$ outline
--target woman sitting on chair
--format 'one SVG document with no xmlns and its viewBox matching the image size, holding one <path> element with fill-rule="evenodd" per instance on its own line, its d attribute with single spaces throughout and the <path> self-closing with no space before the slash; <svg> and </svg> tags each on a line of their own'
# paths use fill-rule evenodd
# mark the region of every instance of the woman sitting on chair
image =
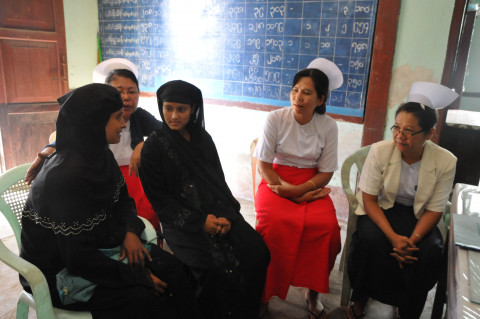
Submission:
<svg viewBox="0 0 480 319">
<path fill-rule="evenodd" d="M 73 91 L 58 99 L 61 106 L 57 122 L 57 153 L 48 157 L 31 188 L 22 216 L 21 256 L 38 267 L 46 277 L 54 306 L 71 310 L 89 310 L 95 318 L 197 318 L 193 290 L 179 260 L 152 244 L 149 251 L 143 246 L 139 238 L 145 224 L 137 217 L 134 202 L 128 195 L 123 177 L 107 144 L 119 143 L 121 130 L 126 126 L 122 115 L 123 105 L 120 93 L 111 86 L 100 84 L 90 84 Z M 57 288 L 57 274 L 65 269 L 72 275 L 80 277 L 97 285 L 93 293 L 86 301 L 69 304 L 63 302 Z M 128 258 L 128 265 L 108 257 L 98 249 L 121 247 L 121 259 Z M 22 277 L 21 282 L 26 290 L 30 291 L 28 284 Z"/>
<path fill-rule="evenodd" d="M 412 85 L 407 103 L 400 106 L 396 112 L 395 123 L 392 127 L 393 140 L 382 141 L 372 145 L 362 170 L 357 197 L 360 203 L 355 214 L 359 215 L 357 222 L 357 230 L 353 235 L 348 258 L 348 272 L 353 290 L 348 314 L 350 319 L 360 318 L 364 316 L 364 309 L 369 297 L 397 307 L 397 318 L 420 318 L 428 292 L 434 286 L 437 280 L 443 245 L 442 234 L 445 230 L 442 215 L 449 195 L 451 191 L 455 173 L 456 157 L 448 151 L 431 142 L 430 139 L 435 131 L 436 115 L 434 108 L 441 108 L 451 104 L 459 95 L 445 87 L 435 83 L 417 82 Z"/>
<path fill-rule="evenodd" d="M 247 319 L 257 318 L 269 257 L 268 249 L 260 236 L 244 219 L 240 213 L 240 205 L 233 196 L 225 180 L 222 168 L 215 145 L 211 137 L 204 128 L 203 103 L 201 91 L 192 84 L 178 80 L 163 84 L 157 91 L 158 106 L 164 125 L 147 139 L 143 148 L 140 169 L 140 176 L 146 193 L 161 221 L 167 243 L 177 257 L 191 268 L 198 285 L 197 293 L 199 303 L 208 319 L 228 318 Z"/>
<path fill-rule="evenodd" d="M 134 64 L 128 60 L 119 58 L 112 58 L 104 61 L 96 66 L 93 77 L 95 82 L 108 84 L 114 87 L 120 92 L 124 106 L 123 115 L 126 126 L 122 131 L 119 143 L 109 145 L 124 177 L 128 190 L 129 196 L 133 198 L 135 202 L 138 215 L 145 218 L 158 230 L 160 227 L 158 219 L 151 205 L 145 195 L 138 174 L 138 167 L 140 163 L 140 157 L 145 137 L 149 135 L 154 131 L 161 127 L 162 123 L 147 111 L 138 107 L 140 91 L 137 78 L 138 74 L 138 70 Z M 44 158 L 55 151 L 54 144 L 50 144 L 45 149 L 40 152 L 28 172 L 25 181 L 30 184 L 43 163 Z"/>
<path fill-rule="evenodd" d="M 259 171 L 262 177 L 255 200 L 258 224 L 256 229 L 261 234 L 270 250 L 272 258 L 268 271 L 264 294 L 262 311 L 266 311 L 269 300 L 273 295 L 285 300 L 290 285 L 308 288 L 305 296 L 310 318 L 325 319 L 326 313 L 317 294 L 329 292 L 329 276 L 341 247 L 339 227 L 333 202 L 328 195 L 331 189 L 325 188 L 337 167 L 337 143 L 338 135 L 336 121 L 325 114 L 328 91 L 340 87 L 343 82 L 343 77 L 339 69 L 333 62 L 320 58 L 315 60 L 305 69 L 295 75 L 290 96 L 292 106 L 271 112 L 268 117 L 254 155 L 258 160 Z"/>
</svg>

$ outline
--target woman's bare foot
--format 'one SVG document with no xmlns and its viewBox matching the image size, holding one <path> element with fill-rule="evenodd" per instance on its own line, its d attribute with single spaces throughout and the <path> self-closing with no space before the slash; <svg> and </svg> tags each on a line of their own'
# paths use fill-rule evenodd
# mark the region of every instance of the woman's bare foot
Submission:
<svg viewBox="0 0 480 319">
<path fill-rule="evenodd" d="M 314 291 L 315 290 L 308 289 L 306 293 L 305 294 L 305 298 L 310 319 L 325 319 L 327 315 L 324 307 L 320 300 L 318 292 Z"/>
<path fill-rule="evenodd" d="M 365 316 L 365 312 L 366 302 L 365 303 L 357 302 L 352 302 L 348 308 L 347 315 L 348 315 L 348 319 L 360 319 L 364 317 Z"/>
</svg>

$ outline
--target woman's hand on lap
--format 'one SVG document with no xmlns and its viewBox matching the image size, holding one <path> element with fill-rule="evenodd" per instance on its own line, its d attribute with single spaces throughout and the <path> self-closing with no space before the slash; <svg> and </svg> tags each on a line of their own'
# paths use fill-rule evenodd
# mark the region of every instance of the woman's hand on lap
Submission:
<svg viewBox="0 0 480 319">
<path fill-rule="evenodd" d="M 164 293 L 166 288 L 167 288 L 167 283 L 166 283 L 151 273 L 150 272 L 150 276 L 152 280 L 154 286 L 152 291 L 155 296 L 159 296 L 159 295 Z"/>
<path fill-rule="evenodd" d="M 306 193 L 301 196 L 291 198 L 291 200 L 297 203 L 308 202 L 309 202 L 320 199 L 326 196 L 331 192 L 330 188 L 325 187 L 323 188 L 317 189 Z"/>
<path fill-rule="evenodd" d="M 393 247 L 393 251 L 390 255 L 394 258 L 399 262 L 400 268 L 403 268 L 403 264 L 411 264 L 419 260 L 418 258 L 413 256 L 414 253 L 420 249 L 407 237 L 399 235 L 395 235 L 390 241 Z"/>
<path fill-rule="evenodd" d="M 208 214 L 207 218 L 203 227 L 203 230 L 207 233 L 211 235 L 217 235 L 217 234 L 221 235 L 223 230 L 225 234 L 230 230 L 231 224 L 227 219 L 222 217 L 218 218 L 212 214 Z M 226 228 L 225 230 L 222 228 Z"/>
<path fill-rule="evenodd" d="M 298 185 L 294 185 L 286 182 L 284 180 L 280 179 L 281 184 L 280 185 L 276 185 L 268 184 L 268 186 L 273 192 L 281 197 L 288 198 L 298 197 L 303 195 L 301 190 L 299 189 Z"/>
<path fill-rule="evenodd" d="M 153 261 L 148 251 L 141 242 L 137 235 L 131 232 L 127 232 L 124 239 L 122 246 L 122 252 L 119 260 L 123 260 L 124 258 L 128 258 L 128 265 L 132 267 L 137 263 L 144 267 L 144 261 L 145 255 L 149 261 Z"/>
<path fill-rule="evenodd" d="M 220 222 L 224 223 L 224 224 L 221 228 L 221 230 L 220 235 L 223 236 L 227 234 L 230 231 L 231 227 L 231 222 L 227 219 L 223 217 L 219 217 L 218 220 Z"/>
</svg>

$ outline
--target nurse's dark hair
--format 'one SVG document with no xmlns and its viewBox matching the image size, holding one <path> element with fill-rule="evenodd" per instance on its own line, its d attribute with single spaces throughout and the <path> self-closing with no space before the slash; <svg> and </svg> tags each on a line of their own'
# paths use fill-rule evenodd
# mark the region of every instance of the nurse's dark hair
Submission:
<svg viewBox="0 0 480 319">
<path fill-rule="evenodd" d="M 309 77 L 312 79 L 318 97 L 324 96 L 324 100 L 323 103 L 315 108 L 315 112 L 323 115 L 326 111 L 326 102 L 328 98 L 328 94 L 329 80 L 325 73 L 317 69 L 304 69 L 296 74 L 293 80 L 292 88 L 298 83 L 301 78 L 305 77 Z"/>
<path fill-rule="evenodd" d="M 395 118 L 400 112 L 410 113 L 416 117 L 419 125 L 424 132 L 424 134 L 429 134 L 430 129 L 434 127 L 437 121 L 437 113 L 434 109 L 422 104 L 415 102 L 408 102 L 401 105 L 397 110 L 395 114 Z"/>
<path fill-rule="evenodd" d="M 110 82 L 114 80 L 118 76 L 130 79 L 136 84 L 138 91 L 139 89 L 139 85 L 138 80 L 133 72 L 127 69 L 115 69 L 110 72 L 109 73 L 105 79 L 105 84 L 110 84 Z"/>
</svg>

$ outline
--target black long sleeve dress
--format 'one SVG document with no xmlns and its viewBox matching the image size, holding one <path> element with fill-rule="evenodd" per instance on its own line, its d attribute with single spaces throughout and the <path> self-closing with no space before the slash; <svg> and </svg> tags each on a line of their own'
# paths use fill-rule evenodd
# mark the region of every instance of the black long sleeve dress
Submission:
<svg viewBox="0 0 480 319">
<path fill-rule="evenodd" d="M 145 269 L 139 266 L 131 267 L 104 255 L 98 248 L 112 248 L 122 244 L 127 232 L 132 232 L 139 236 L 144 228 L 143 222 L 137 217 L 133 200 L 129 196 L 124 180 L 106 141 L 106 124 L 111 114 L 123 106 L 120 96 L 116 89 L 107 85 L 93 84 L 75 90 L 59 100 L 61 107 L 57 124 L 58 137 L 57 152 L 46 161 L 31 188 L 22 217 L 21 256 L 38 267 L 45 274 L 54 306 L 74 310 L 90 310 L 94 318 L 190 318 L 198 315 L 191 284 L 184 267 L 176 258 L 153 245 L 151 250 L 152 262 L 146 261 Z M 70 274 L 81 277 L 97 284 L 93 295 L 87 302 L 62 305 L 56 286 L 56 274 L 65 267 Z M 150 272 L 168 284 L 167 291 L 159 296 L 152 294 L 153 283 Z M 26 290 L 31 290 L 27 282 L 21 278 L 21 282 Z"/>
<path fill-rule="evenodd" d="M 208 319 L 231 318 L 246 319 L 258 317 L 260 301 L 264 286 L 266 271 L 270 258 L 268 248 L 259 234 L 245 221 L 240 213 L 240 206 L 227 185 L 215 145 L 211 137 L 204 129 L 203 102 L 201 91 L 195 85 L 179 80 L 168 82 L 160 87 L 157 93 L 160 114 L 165 124 L 145 141 L 142 151 L 140 170 L 140 177 L 146 194 L 161 222 L 167 242 L 177 257 L 191 269 L 196 279 L 199 304 Z M 189 132 L 190 137 L 188 141 L 175 129 L 170 129 L 163 112 L 164 101 L 188 104 L 193 112 L 185 127 Z M 209 214 L 218 218 L 223 217 L 231 221 L 231 229 L 223 236 L 209 234 L 202 229 Z"/>
</svg>

